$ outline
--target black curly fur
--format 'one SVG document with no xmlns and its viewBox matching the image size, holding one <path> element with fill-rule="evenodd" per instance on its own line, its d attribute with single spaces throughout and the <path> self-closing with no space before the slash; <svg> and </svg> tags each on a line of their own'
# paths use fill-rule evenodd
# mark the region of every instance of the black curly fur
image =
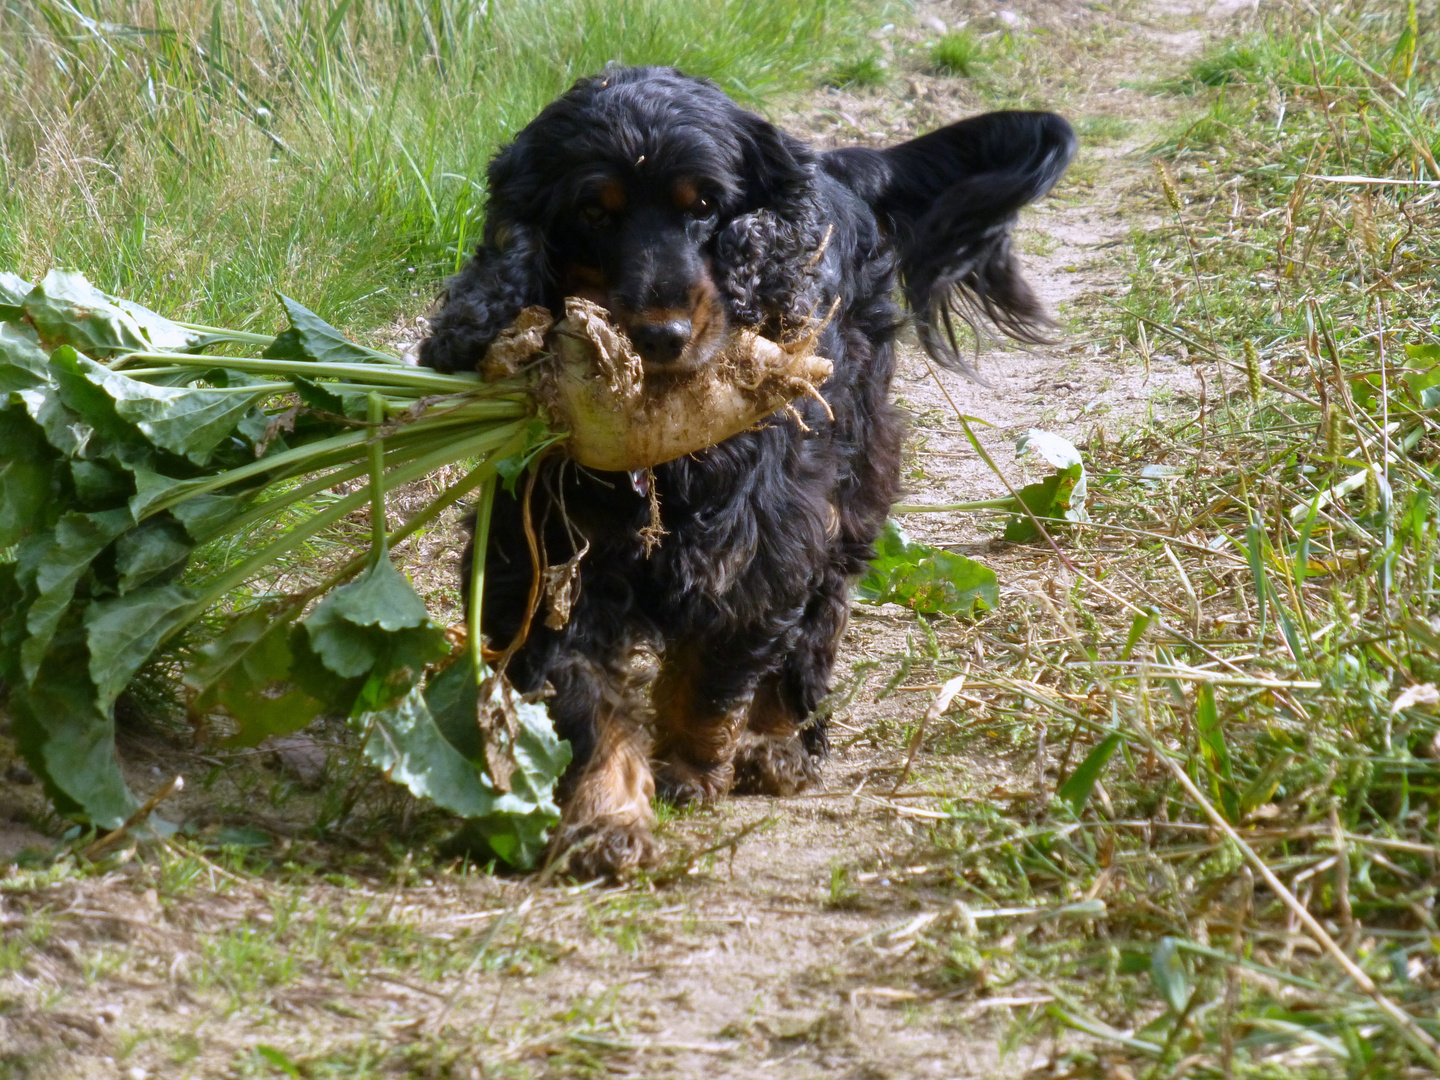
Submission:
<svg viewBox="0 0 1440 1080">
<path fill-rule="evenodd" d="M 898 488 L 903 424 L 889 400 L 895 336 L 905 317 L 891 296 L 899 280 L 931 355 L 948 367 L 968 368 L 948 327 L 953 311 L 1033 341 L 1046 318 L 1019 272 L 1008 238 L 1018 209 L 1053 186 L 1073 153 L 1074 137 L 1064 120 L 1047 113 L 995 113 L 962 122 L 889 150 L 848 149 L 819 154 L 733 103 L 713 85 L 665 68 L 612 69 L 581 82 L 542 112 L 491 164 L 485 238 L 471 262 L 449 283 L 420 358 L 439 370 L 474 370 L 490 341 L 528 304 L 547 304 L 558 314 L 579 280 L 622 319 L 710 290 L 725 329 L 748 325 L 781 336 L 827 316 L 818 351 L 835 362 L 823 392 L 834 420 L 813 400 L 796 403 L 805 426 L 783 417 L 653 470 L 665 536 L 648 556 L 638 534 L 650 521 L 650 498 L 629 474 L 593 474 L 557 458 L 543 463 L 531 507 L 548 565 L 566 561 L 586 542 L 577 601 L 563 630 L 548 629 L 538 615 L 509 672 L 524 691 L 552 685 L 551 715 L 576 752 L 572 780 L 589 765 L 618 684 L 646 681 L 626 675 L 637 652 L 687 659 L 687 707 L 700 716 L 740 715 L 762 698 L 800 727 L 826 695 L 855 577 L 863 571 Z M 509 642 L 524 618 L 533 573 L 517 498 L 502 493 L 495 506 L 487 562 L 483 628 L 493 643 Z M 803 753 L 818 760 L 827 749 L 823 724 L 810 724 L 784 753 L 762 754 L 739 773 Z M 708 196 L 677 217 L 692 187 Z M 595 209 L 596 189 L 621 211 Z"/>
<path fill-rule="evenodd" d="M 826 155 L 825 168 L 864 194 L 882 220 L 898 251 L 906 303 L 920 318 L 917 330 L 926 350 L 943 365 L 976 377 L 976 369 L 962 357 L 953 321 L 957 316 L 978 333 L 987 322 L 1020 342 L 1041 343 L 1050 320 L 1022 275 L 1009 235 L 1022 207 L 1050 191 L 1074 155 L 1077 141 L 1069 124 L 1054 113 L 1003 111 L 970 118 L 885 151 L 845 149 Z"/>
</svg>

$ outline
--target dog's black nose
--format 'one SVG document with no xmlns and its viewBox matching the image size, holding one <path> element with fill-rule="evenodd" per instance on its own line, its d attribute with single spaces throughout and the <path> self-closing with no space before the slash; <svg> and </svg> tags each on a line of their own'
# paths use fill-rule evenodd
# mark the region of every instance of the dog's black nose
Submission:
<svg viewBox="0 0 1440 1080">
<path fill-rule="evenodd" d="M 654 363 L 671 363 L 678 359 L 691 337 L 692 325 L 688 319 L 673 319 L 660 322 L 645 322 L 634 325 L 630 331 L 631 340 L 644 360 Z"/>
</svg>

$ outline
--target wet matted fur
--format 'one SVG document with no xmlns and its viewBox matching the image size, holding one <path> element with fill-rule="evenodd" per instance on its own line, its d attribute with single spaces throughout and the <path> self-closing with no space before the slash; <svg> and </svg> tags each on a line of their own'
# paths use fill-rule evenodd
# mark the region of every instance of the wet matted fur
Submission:
<svg viewBox="0 0 1440 1080">
<path fill-rule="evenodd" d="M 1051 189 L 1075 152 L 1072 128 L 1054 113 L 1008 111 L 979 115 L 886 150 L 850 148 L 820 153 L 738 106 L 711 83 L 665 68 L 613 68 L 579 83 L 544 110 L 490 165 L 484 240 L 462 272 L 448 282 L 420 359 L 441 371 L 475 370 L 488 345 L 526 306 L 543 304 L 559 316 L 569 294 L 597 300 L 628 331 L 653 379 L 708 363 L 737 326 L 782 339 L 825 319 L 819 350 L 835 367 L 822 391 L 834 419 L 814 400 L 706 450 L 635 475 L 587 472 L 558 455 L 540 464 L 529 507 L 545 565 L 560 565 L 580 553 L 577 594 L 567 621 L 536 619 L 508 674 L 526 692 L 550 686 L 549 713 L 575 753 L 561 793 L 565 816 L 557 838 L 577 875 L 615 874 L 653 859 L 651 795 L 686 801 L 742 791 L 787 795 L 813 782 L 828 748 L 825 726 L 812 715 L 828 691 L 853 579 L 863 571 L 898 488 L 903 425 L 889 398 L 896 333 L 907 314 L 894 298 L 898 286 L 932 358 L 965 371 L 954 322 L 987 323 L 1020 340 L 1037 341 L 1047 321 L 1012 252 L 1011 231 L 1021 207 Z M 483 604 L 484 633 L 492 643 L 508 643 L 528 616 L 534 571 L 519 498 L 501 493 L 493 510 Z M 657 500 L 663 535 L 652 549 L 643 539 Z"/>
</svg>

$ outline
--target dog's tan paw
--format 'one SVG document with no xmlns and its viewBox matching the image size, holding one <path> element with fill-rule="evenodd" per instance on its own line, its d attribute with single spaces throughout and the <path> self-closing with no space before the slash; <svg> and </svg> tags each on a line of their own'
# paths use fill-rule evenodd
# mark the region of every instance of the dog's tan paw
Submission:
<svg viewBox="0 0 1440 1080">
<path fill-rule="evenodd" d="M 656 764 L 653 768 L 657 792 L 669 801 L 678 805 L 714 802 L 730 792 L 733 785 L 734 771 L 730 763 L 703 768 L 681 761 L 665 761 Z"/>
<path fill-rule="evenodd" d="M 579 880 L 592 880 L 597 878 L 616 879 L 655 865 L 659 855 L 659 846 L 652 833 L 648 822 L 633 822 L 626 824 L 592 822 L 561 827 L 552 843 L 560 871 Z"/>
<path fill-rule="evenodd" d="M 746 733 L 742 738 L 734 762 L 734 790 L 736 794 L 778 796 L 790 796 L 818 784 L 820 777 L 820 762 L 806 750 L 797 735 L 779 736 Z"/>
</svg>

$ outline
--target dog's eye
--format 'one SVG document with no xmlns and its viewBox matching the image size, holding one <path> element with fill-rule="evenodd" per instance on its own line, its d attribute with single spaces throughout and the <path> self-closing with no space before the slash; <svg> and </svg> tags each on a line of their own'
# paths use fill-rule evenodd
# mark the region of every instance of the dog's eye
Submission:
<svg viewBox="0 0 1440 1080">
<path fill-rule="evenodd" d="M 593 227 L 597 227 L 605 223 L 609 217 L 608 212 L 597 203 L 589 203 L 582 206 L 579 211 L 580 216 L 585 223 Z"/>
<path fill-rule="evenodd" d="M 714 214 L 716 206 L 713 200 L 703 195 L 698 195 L 691 203 L 687 209 L 690 216 L 699 219 L 708 218 Z"/>
</svg>

